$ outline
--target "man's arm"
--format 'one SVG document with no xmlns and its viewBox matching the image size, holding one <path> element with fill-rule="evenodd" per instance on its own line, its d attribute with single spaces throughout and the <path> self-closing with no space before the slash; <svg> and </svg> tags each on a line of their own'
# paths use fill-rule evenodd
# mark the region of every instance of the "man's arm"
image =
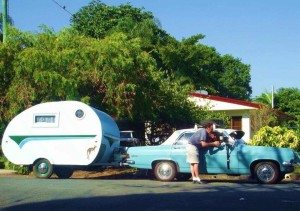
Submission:
<svg viewBox="0 0 300 211">
<path fill-rule="evenodd" d="M 206 142 L 202 140 L 200 142 L 201 147 L 205 148 L 206 147 L 216 147 L 220 146 L 220 142 L 218 141 L 210 142 Z"/>
</svg>

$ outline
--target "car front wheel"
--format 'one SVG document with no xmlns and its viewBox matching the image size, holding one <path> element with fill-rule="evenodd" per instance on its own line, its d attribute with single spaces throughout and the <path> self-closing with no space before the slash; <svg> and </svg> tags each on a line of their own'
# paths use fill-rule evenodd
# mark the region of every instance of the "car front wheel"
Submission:
<svg viewBox="0 0 300 211">
<path fill-rule="evenodd" d="M 263 184 L 273 184 L 278 182 L 279 181 L 280 173 L 278 167 L 275 163 L 269 162 L 261 162 L 256 165 L 254 170 L 255 174 L 256 177 L 259 182 Z"/>
<path fill-rule="evenodd" d="M 154 174 L 156 178 L 157 179 L 161 181 L 170 181 L 174 180 L 174 179 L 176 175 L 176 168 L 174 163 L 172 162 L 166 161 L 162 161 L 158 163 L 157 163 L 154 168 Z"/>
</svg>

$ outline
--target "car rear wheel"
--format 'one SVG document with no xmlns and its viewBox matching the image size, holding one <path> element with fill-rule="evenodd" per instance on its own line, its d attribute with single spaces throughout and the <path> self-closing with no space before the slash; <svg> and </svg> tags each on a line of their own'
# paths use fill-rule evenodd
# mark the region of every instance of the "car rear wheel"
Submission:
<svg viewBox="0 0 300 211">
<path fill-rule="evenodd" d="M 174 180 L 175 177 L 177 172 L 176 173 L 176 168 L 174 163 L 167 161 L 162 161 L 158 163 L 157 163 L 154 168 L 154 174 L 156 178 L 157 179 L 161 181 L 170 181 Z"/>
<path fill-rule="evenodd" d="M 269 162 L 261 162 L 256 165 L 254 170 L 255 176 L 258 181 L 263 184 L 273 184 L 278 182 L 279 181 L 280 173 L 278 167 L 275 163 Z"/>
<path fill-rule="evenodd" d="M 51 177 L 51 176 L 53 172 L 53 166 L 49 161 L 49 160 L 43 158 L 36 161 L 33 166 L 33 172 L 36 177 L 41 178 L 47 178 Z"/>
</svg>

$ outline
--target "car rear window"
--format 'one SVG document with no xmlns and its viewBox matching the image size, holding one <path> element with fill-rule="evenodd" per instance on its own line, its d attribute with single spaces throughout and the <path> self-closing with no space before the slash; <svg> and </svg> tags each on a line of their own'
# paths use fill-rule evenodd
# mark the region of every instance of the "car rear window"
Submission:
<svg viewBox="0 0 300 211">
<path fill-rule="evenodd" d="M 195 132 L 186 132 L 188 133 L 183 133 L 178 139 L 176 142 L 176 145 L 185 145 L 189 142 L 188 141 L 190 138 L 194 133 Z"/>
</svg>

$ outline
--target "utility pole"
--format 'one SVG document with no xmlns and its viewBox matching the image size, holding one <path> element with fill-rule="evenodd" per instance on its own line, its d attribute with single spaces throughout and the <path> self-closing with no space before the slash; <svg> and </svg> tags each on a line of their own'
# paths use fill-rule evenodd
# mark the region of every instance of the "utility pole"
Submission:
<svg viewBox="0 0 300 211">
<path fill-rule="evenodd" d="M 2 0 L 2 27 L 3 39 L 3 43 L 7 42 L 6 41 L 7 35 L 7 28 L 8 24 L 7 19 L 7 0 Z"/>
</svg>

